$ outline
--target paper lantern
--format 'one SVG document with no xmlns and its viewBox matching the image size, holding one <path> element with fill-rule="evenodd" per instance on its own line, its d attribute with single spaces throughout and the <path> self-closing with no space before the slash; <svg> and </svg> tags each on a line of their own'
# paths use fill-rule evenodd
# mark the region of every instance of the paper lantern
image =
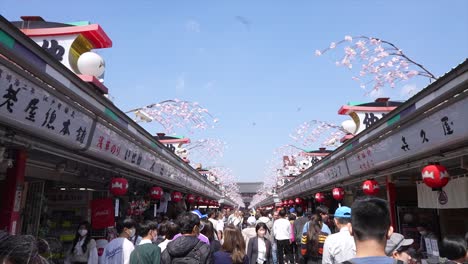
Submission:
<svg viewBox="0 0 468 264">
<path fill-rule="evenodd" d="M 79 70 L 81 74 L 86 75 L 91 75 L 96 77 L 100 77 L 104 72 L 105 70 L 105 63 L 101 56 L 93 52 L 85 52 L 78 58 L 77 63 L 78 70 Z"/>
<path fill-rule="evenodd" d="M 445 167 L 441 165 L 429 165 L 425 167 L 424 167 L 422 171 L 422 177 L 423 181 L 426 185 L 434 190 L 438 190 L 442 189 L 442 187 L 446 186 L 450 179 L 446 167 Z"/>
<path fill-rule="evenodd" d="M 344 189 L 340 187 L 335 187 L 337 188 L 333 188 L 332 193 L 334 199 L 338 201 L 339 201 L 343 200 L 344 196 Z"/>
<path fill-rule="evenodd" d="M 341 125 L 344 130 L 351 134 L 355 134 L 356 130 L 356 122 L 353 120 L 344 120 Z"/>
<path fill-rule="evenodd" d="M 198 200 L 196 200 L 199 205 L 202 205 L 204 202 L 203 196 L 202 198 L 201 196 L 196 199 Z"/>
<path fill-rule="evenodd" d="M 162 197 L 164 193 L 162 188 L 160 187 L 152 187 L 150 190 L 150 198 L 154 200 L 160 200 Z"/>
<path fill-rule="evenodd" d="M 363 192 L 367 195 L 377 195 L 380 189 L 379 185 L 377 181 L 373 179 L 368 180 L 364 181 L 362 188 Z"/>
<path fill-rule="evenodd" d="M 187 198 L 187 202 L 190 204 L 193 204 L 195 201 L 195 196 L 192 194 L 188 194 L 186 200 Z"/>
<path fill-rule="evenodd" d="M 304 204 L 302 203 L 304 202 L 302 198 L 298 197 L 295 199 L 295 203 L 298 205 Z"/>
<path fill-rule="evenodd" d="M 290 199 L 288 202 L 289 207 L 290 206 L 294 206 L 295 203 L 294 200 Z"/>
<path fill-rule="evenodd" d="M 179 192 L 172 192 L 171 197 L 171 201 L 176 202 L 176 203 L 181 201 L 182 199 L 182 194 Z"/>
<path fill-rule="evenodd" d="M 110 192 L 115 196 L 122 196 L 126 194 L 128 189 L 128 181 L 124 178 L 112 178 L 110 188 Z"/>
<path fill-rule="evenodd" d="M 324 194 L 319 192 L 320 193 L 316 193 L 315 196 L 315 200 L 319 203 L 321 203 L 325 201 L 325 197 Z"/>
</svg>

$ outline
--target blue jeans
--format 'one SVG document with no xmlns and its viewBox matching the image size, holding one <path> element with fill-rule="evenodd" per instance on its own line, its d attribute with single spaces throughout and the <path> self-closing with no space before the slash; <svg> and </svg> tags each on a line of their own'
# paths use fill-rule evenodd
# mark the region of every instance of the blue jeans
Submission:
<svg viewBox="0 0 468 264">
<path fill-rule="evenodd" d="M 277 245 L 275 239 L 273 243 L 272 241 L 272 263 L 274 264 L 278 264 L 277 253 Z"/>
</svg>

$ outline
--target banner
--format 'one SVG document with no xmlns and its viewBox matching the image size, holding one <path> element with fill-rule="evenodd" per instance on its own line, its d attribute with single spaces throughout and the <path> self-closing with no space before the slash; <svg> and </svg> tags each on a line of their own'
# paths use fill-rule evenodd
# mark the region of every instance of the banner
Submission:
<svg viewBox="0 0 468 264">
<path fill-rule="evenodd" d="M 91 223 L 93 229 L 101 229 L 106 228 L 110 226 L 114 226 L 115 219 L 114 216 L 114 212 L 113 201 L 110 197 L 105 199 L 97 199 L 91 201 Z"/>
</svg>

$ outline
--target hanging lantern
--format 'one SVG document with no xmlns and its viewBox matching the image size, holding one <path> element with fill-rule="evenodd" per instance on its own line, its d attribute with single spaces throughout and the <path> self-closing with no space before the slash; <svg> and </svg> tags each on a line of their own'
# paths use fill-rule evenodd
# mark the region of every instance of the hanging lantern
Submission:
<svg viewBox="0 0 468 264">
<path fill-rule="evenodd" d="M 128 189 L 128 181 L 124 178 L 112 178 L 110 186 L 110 192 L 115 196 L 122 196 L 126 194 Z"/>
<path fill-rule="evenodd" d="M 304 202 L 302 198 L 298 197 L 296 198 L 295 199 L 295 203 L 298 205 L 304 204 L 302 203 Z"/>
<path fill-rule="evenodd" d="M 192 194 L 188 194 L 186 198 L 188 203 L 191 204 L 193 204 L 195 201 L 195 196 Z"/>
<path fill-rule="evenodd" d="M 343 200 L 344 196 L 344 189 L 340 187 L 335 187 L 337 188 L 333 188 L 332 193 L 333 197 L 336 201 L 340 201 Z"/>
<path fill-rule="evenodd" d="M 325 197 L 323 193 L 318 192 L 318 193 L 315 194 L 315 200 L 319 203 L 321 203 L 325 201 Z"/>
<path fill-rule="evenodd" d="M 160 187 L 152 187 L 150 190 L 150 198 L 154 200 L 160 200 L 162 197 L 164 193 L 162 188 Z"/>
<path fill-rule="evenodd" d="M 200 205 L 201 205 L 205 202 L 204 201 L 203 197 L 199 196 L 197 199 L 197 203 Z"/>
<path fill-rule="evenodd" d="M 440 190 L 443 188 L 442 187 L 446 186 L 448 182 L 450 179 L 446 167 L 436 164 L 438 165 L 429 165 L 423 168 L 422 173 L 422 179 L 423 181 L 426 185 L 434 190 Z"/>
<path fill-rule="evenodd" d="M 295 203 L 294 200 L 290 199 L 288 202 L 289 207 L 290 206 L 294 206 Z"/>
<path fill-rule="evenodd" d="M 172 192 L 171 197 L 171 201 L 175 202 L 176 203 L 181 201 L 182 199 L 182 194 L 179 192 Z"/>
<path fill-rule="evenodd" d="M 380 188 L 378 183 L 376 180 L 372 179 L 368 180 L 367 180 L 363 182 L 362 188 L 363 192 L 367 195 L 377 195 L 379 191 Z"/>
</svg>

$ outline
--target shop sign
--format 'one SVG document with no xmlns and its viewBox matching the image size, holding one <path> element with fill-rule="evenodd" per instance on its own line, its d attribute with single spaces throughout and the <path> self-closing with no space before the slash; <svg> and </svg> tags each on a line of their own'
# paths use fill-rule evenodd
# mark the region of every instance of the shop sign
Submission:
<svg viewBox="0 0 468 264">
<path fill-rule="evenodd" d="M 390 164 L 394 164 L 399 161 L 403 161 L 408 158 L 436 149 L 459 142 L 465 139 L 468 132 L 468 119 L 466 115 L 468 112 L 468 97 L 461 100 L 448 106 L 417 122 L 399 130 L 395 130 L 392 135 L 354 154 L 348 159 L 349 171 L 351 175 L 361 174 Z"/>
<path fill-rule="evenodd" d="M 93 121 L 90 117 L 81 112 L 76 108 L 68 103 L 66 103 L 29 80 L 0 64 L 0 122 L 22 129 L 33 135 L 51 140 L 73 148 L 80 149 L 84 147 L 88 140 Z"/>
<path fill-rule="evenodd" d="M 122 136 L 116 131 L 109 128 L 100 122 L 98 122 L 96 127 L 90 147 L 87 151 L 92 152 L 94 156 L 98 156 L 111 162 L 115 162 L 126 165 L 127 167 L 136 168 L 150 173 L 158 177 L 165 177 L 169 176 L 172 169 L 167 164 L 156 158 L 154 154 L 138 146 L 129 140 Z"/>
</svg>

